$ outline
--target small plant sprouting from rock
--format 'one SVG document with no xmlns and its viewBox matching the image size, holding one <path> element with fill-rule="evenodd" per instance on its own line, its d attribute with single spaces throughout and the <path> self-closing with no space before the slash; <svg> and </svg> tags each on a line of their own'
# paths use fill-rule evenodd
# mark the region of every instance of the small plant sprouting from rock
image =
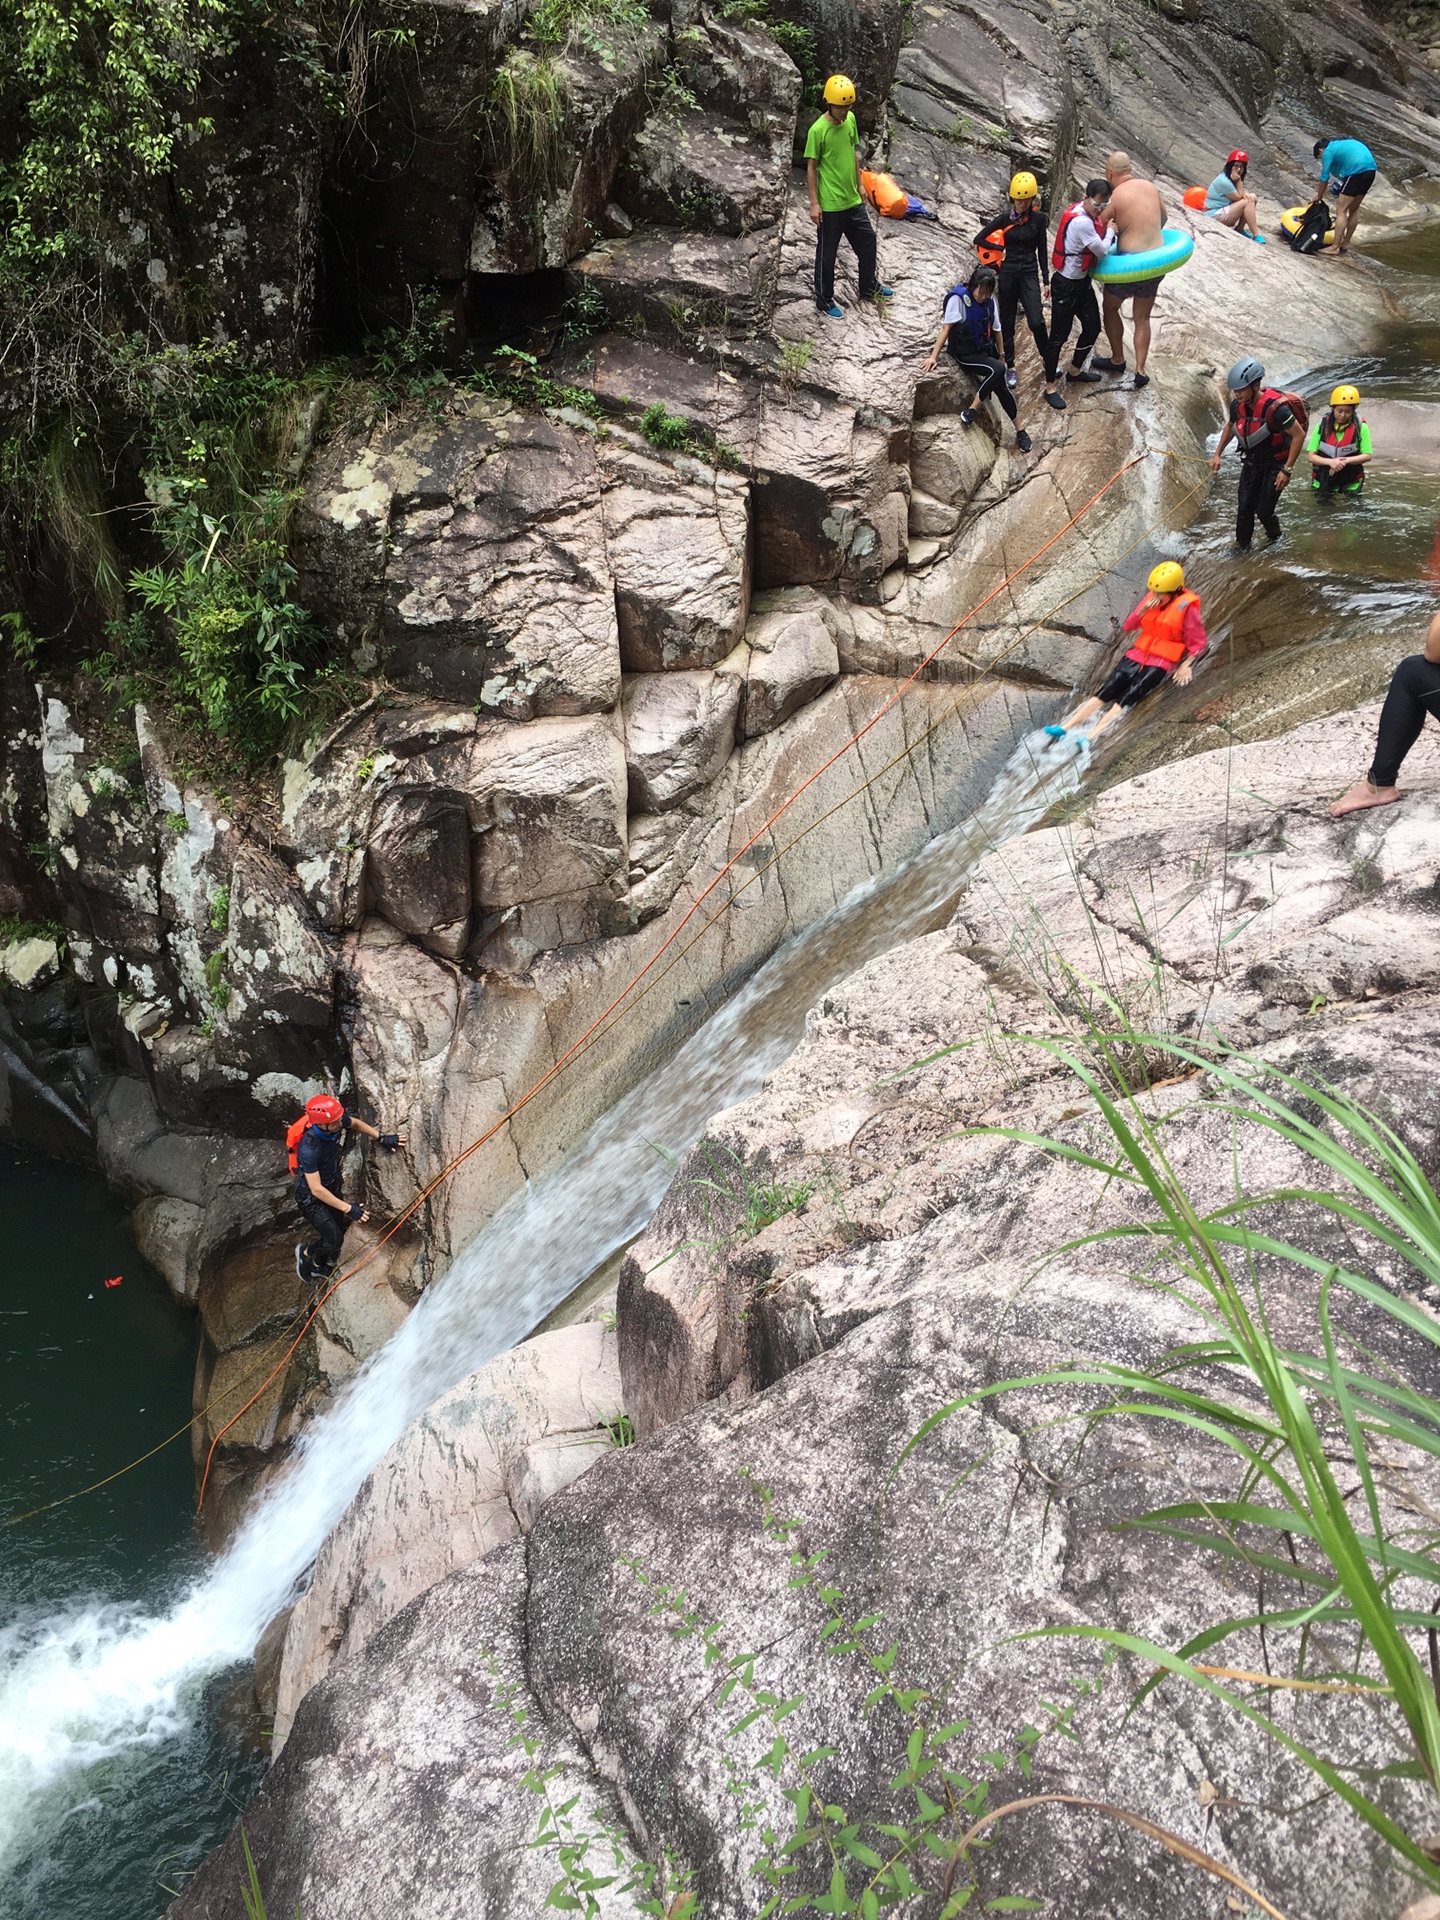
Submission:
<svg viewBox="0 0 1440 1920">
<path fill-rule="evenodd" d="M 227 884 L 223 884 L 216 889 L 211 901 L 209 913 L 209 923 L 212 930 L 222 934 L 228 926 L 231 907 L 231 887 Z"/>
<path fill-rule="evenodd" d="M 231 996 L 231 986 L 224 976 L 225 958 L 223 951 L 217 950 L 209 955 L 204 964 L 204 974 L 207 988 L 212 1005 L 218 1012 L 223 1012 L 228 1004 Z"/>
<path fill-rule="evenodd" d="M 779 1219 L 802 1209 L 814 1193 L 814 1182 L 787 1183 L 752 1169 L 739 1153 L 707 1145 L 701 1150 L 711 1170 L 710 1176 L 691 1178 L 686 1184 L 702 1196 L 707 1225 L 717 1230 L 717 1242 L 752 1238 Z M 714 1211 L 717 1204 L 722 1215 L 718 1223 Z"/>
<path fill-rule="evenodd" d="M 636 1443 L 637 1436 L 630 1416 L 623 1411 L 612 1416 L 603 1418 L 601 1424 L 607 1435 L 609 1444 L 615 1448 L 624 1448 L 632 1446 Z"/>
<path fill-rule="evenodd" d="M 241 1831 L 242 1850 L 246 1869 L 246 1880 L 241 1883 L 242 1902 L 248 1920 L 268 1920 L 267 1909 L 257 1869 L 249 1844 L 248 1836 L 242 1824 Z M 294 1920 L 302 1920 L 300 1907 L 298 1901 L 294 1913 Z"/>
<path fill-rule="evenodd" d="M 169 811 L 164 816 L 164 824 L 167 830 L 178 837 L 186 834 L 188 830 L 188 821 L 185 812 Z"/>
<path fill-rule="evenodd" d="M 692 442 L 691 428 L 683 416 L 671 414 L 662 402 L 657 401 L 646 408 L 641 418 L 641 432 L 652 445 L 667 450 L 688 450 Z"/>
<path fill-rule="evenodd" d="M 813 358 L 813 344 L 807 341 L 786 339 L 779 342 L 781 363 L 781 382 L 786 394 L 793 393 L 801 377 Z"/>
<path fill-rule="evenodd" d="M 377 758 L 374 752 L 367 752 L 357 762 L 354 772 L 355 783 L 362 786 L 368 783 L 374 773 L 377 762 Z"/>
</svg>

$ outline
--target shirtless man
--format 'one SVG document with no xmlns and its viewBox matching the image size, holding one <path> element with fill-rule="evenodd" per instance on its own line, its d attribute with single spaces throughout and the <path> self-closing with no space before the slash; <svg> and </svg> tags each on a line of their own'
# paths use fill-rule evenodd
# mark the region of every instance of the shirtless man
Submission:
<svg viewBox="0 0 1440 1920">
<path fill-rule="evenodd" d="M 1109 227 L 1118 234 L 1117 253 L 1141 253 L 1160 247 L 1162 240 L 1163 213 L 1159 192 L 1153 183 L 1135 177 L 1128 154 L 1116 151 L 1107 156 L 1106 176 L 1113 190 L 1107 208 Z M 1103 320 L 1111 357 L 1092 359 L 1092 367 L 1102 372 L 1124 373 L 1123 304 L 1132 299 L 1136 389 L 1146 386 L 1150 377 L 1145 372 L 1151 336 L 1151 314 L 1160 285 L 1159 276 L 1143 281 L 1104 287 Z"/>
</svg>

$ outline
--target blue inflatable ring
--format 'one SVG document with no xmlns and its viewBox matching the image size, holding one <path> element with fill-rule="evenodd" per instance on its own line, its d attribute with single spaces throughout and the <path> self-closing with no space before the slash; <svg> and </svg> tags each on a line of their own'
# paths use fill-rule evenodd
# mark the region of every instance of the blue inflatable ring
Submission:
<svg viewBox="0 0 1440 1920">
<path fill-rule="evenodd" d="M 1093 278 L 1102 284 L 1114 286 L 1143 281 L 1170 273 L 1185 263 L 1190 257 L 1194 248 L 1193 234 L 1164 226 L 1161 247 L 1138 253 L 1112 253 L 1097 264 L 1093 271 Z"/>
</svg>

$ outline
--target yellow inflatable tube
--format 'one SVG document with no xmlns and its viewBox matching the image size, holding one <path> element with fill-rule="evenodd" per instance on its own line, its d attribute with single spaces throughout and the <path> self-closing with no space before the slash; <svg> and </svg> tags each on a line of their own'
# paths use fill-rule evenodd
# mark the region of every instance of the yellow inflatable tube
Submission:
<svg viewBox="0 0 1440 1920">
<path fill-rule="evenodd" d="M 1292 235 L 1298 231 L 1304 215 L 1308 209 L 1305 205 L 1289 208 L 1281 217 L 1280 226 L 1285 233 Z M 1334 245 L 1335 237 L 1333 227 L 1325 234 L 1324 246 Z"/>
</svg>

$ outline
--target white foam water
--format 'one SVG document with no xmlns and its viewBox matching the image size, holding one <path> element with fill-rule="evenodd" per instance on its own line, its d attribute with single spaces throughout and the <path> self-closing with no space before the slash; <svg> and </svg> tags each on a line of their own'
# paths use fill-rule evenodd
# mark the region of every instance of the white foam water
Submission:
<svg viewBox="0 0 1440 1920">
<path fill-rule="evenodd" d="M 615 1106 L 553 1172 L 512 1199 L 299 1439 L 291 1463 L 254 1508 L 228 1550 L 163 1612 L 85 1603 L 0 1631 L 0 1864 L 41 1840 L 43 1828 L 85 1803 L 91 1769 L 175 1740 L 192 1724 L 205 1680 L 249 1657 L 264 1626 L 293 1595 L 315 1554 L 370 1470 L 415 1417 L 453 1384 L 520 1339 L 644 1225 L 671 1179 L 669 1155 L 687 1150 L 714 1112 L 752 1093 L 798 1040 L 806 1009 L 827 986 L 900 940 L 941 923 L 977 857 L 1032 824 L 1083 776 L 1086 753 L 1028 736 L 1006 765 L 983 806 L 959 828 L 936 837 L 903 869 L 858 887 L 836 911 L 783 948 L 665 1064 Z"/>
</svg>

